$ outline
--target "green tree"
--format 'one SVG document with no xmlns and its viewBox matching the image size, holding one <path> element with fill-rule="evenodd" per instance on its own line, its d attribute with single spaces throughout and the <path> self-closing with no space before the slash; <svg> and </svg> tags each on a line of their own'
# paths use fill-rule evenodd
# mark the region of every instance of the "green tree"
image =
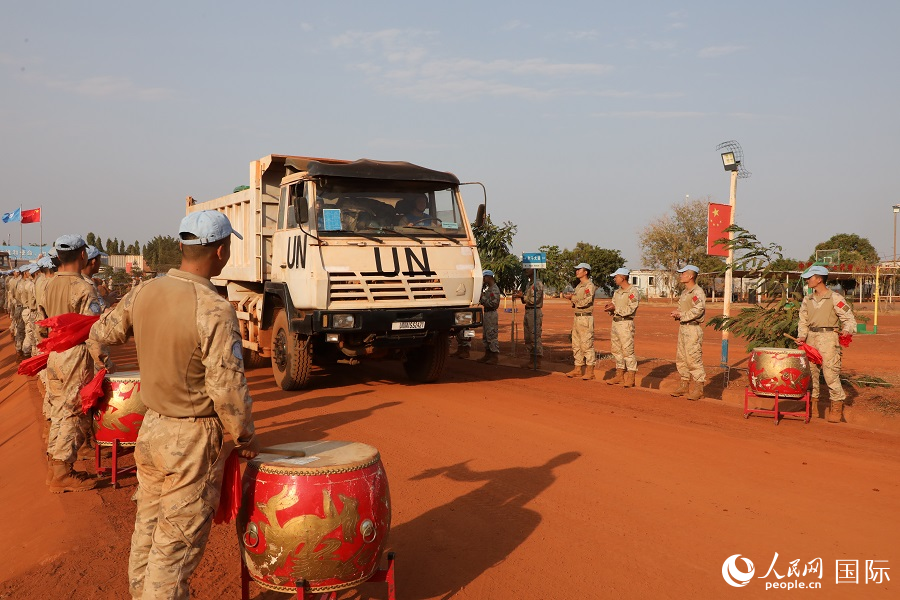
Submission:
<svg viewBox="0 0 900 600">
<path fill-rule="evenodd" d="M 559 293 L 569 284 L 573 272 L 571 268 L 575 263 L 571 265 L 562 259 L 563 252 L 555 245 L 540 246 L 539 251 L 546 254 L 547 262 L 547 267 L 540 272 L 539 277 L 544 284 L 545 288 L 554 290 Z"/>
<path fill-rule="evenodd" d="M 153 270 L 160 272 L 164 272 L 179 265 L 181 261 L 181 255 L 177 240 L 170 236 L 156 236 L 144 246 L 143 256 L 146 264 Z"/>
<path fill-rule="evenodd" d="M 597 287 L 609 293 L 613 291 L 614 283 L 608 274 L 625 265 L 625 261 L 618 250 L 610 250 L 581 241 L 571 250 L 565 250 L 562 254 L 563 262 L 570 266 L 569 275 L 569 280 L 574 281 L 574 266 L 581 262 L 587 262 L 591 267 L 591 279 Z"/>
<path fill-rule="evenodd" d="M 88 245 L 91 245 L 97 247 L 97 239 L 94 233 L 92 232 L 88 232 L 88 233 L 85 240 Z"/>
<path fill-rule="evenodd" d="M 798 270 L 799 266 L 799 261 L 794 259 L 786 258 L 775 259 L 771 264 L 772 271 L 794 271 Z"/>
<path fill-rule="evenodd" d="M 126 254 L 125 242 L 123 240 L 119 242 L 118 248 L 119 252 L 118 253 L 123 255 Z"/>
<path fill-rule="evenodd" d="M 482 268 L 492 270 L 495 274 L 495 279 L 502 292 L 507 293 L 517 289 L 522 273 L 521 261 L 511 253 L 512 242 L 517 230 L 517 226 L 510 222 L 504 222 L 502 226 L 497 226 L 491 221 L 490 216 L 486 215 L 483 224 L 477 227 L 473 225 L 473 232 L 475 236 Z"/>
<path fill-rule="evenodd" d="M 857 267 L 873 265 L 879 262 L 878 253 L 867 238 L 863 238 L 856 234 L 841 233 L 833 236 L 827 240 L 816 245 L 815 250 L 840 250 L 840 258 L 838 262 L 844 264 L 852 264 Z M 816 251 L 810 255 L 810 261 L 816 261 Z"/>
<path fill-rule="evenodd" d="M 746 339 L 748 352 L 757 347 L 774 347 L 783 348 L 792 343 L 784 334 L 797 335 L 800 305 L 803 298 L 802 282 L 798 278 L 788 289 L 778 272 L 777 264 L 783 260 L 782 247 L 774 243 L 765 245 L 753 234 L 737 225 L 727 228 L 734 233 L 733 240 L 725 243 L 734 249 L 735 255 L 734 269 L 748 271 L 750 277 L 758 278 L 764 295 L 767 299 L 765 303 L 742 309 L 737 315 L 730 317 L 719 315 L 710 319 L 707 325 L 719 330 L 729 331 Z M 728 267 L 724 265 L 720 273 L 724 274 Z"/>
<path fill-rule="evenodd" d="M 694 264 L 704 273 L 718 272 L 724 267 L 724 262 L 721 258 L 708 256 L 706 252 L 708 204 L 709 198 L 688 200 L 671 205 L 671 212 L 653 220 L 642 230 L 639 236 L 643 266 L 653 269 L 664 283 L 670 297 L 674 297 L 678 281 L 674 274 L 677 269 L 687 264 Z M 699 280 L 702 286 L 705 282 L 702 276 Z"/>
<path fill-rule="evenodd" d="M 113 241 L 107 237 L 104 250 L 107 254 L 112 255 L 116 254 L 117 246 L 117 242 L 115 248 L 113 245 Z"/>
</svg>

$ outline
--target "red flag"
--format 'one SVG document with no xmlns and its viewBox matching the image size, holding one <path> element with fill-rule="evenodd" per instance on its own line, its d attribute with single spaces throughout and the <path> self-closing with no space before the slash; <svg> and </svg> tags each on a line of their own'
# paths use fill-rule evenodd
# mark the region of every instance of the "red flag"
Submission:
<svg viewBox="0 0 900 600">
<path fill-rule="evenodd" d="M 233 449 L 226 460 L 219 503 L 214 519 L 214 523 L 219 524 L 226 523 L 230 523 L 237 515 L 241 505 L 241 499 L 242 489 L 239 456 L 237 449 Z"/>
<path fill-rule="evenodd" d="M 80 390 L 80 394 L 82 401 L 82 410 L 84 414 L 88 414 L 92 408 L 96 406 L 100 398 L 105 395 L 104 388 L 104 381 L 108 371 L 104 368 L 99 370 L 93 379 Z"/>
<path fill-rule="evenodd" d="M 21 211 L 21 223 L 36 223 L 41 221 L 41 208 L 36 208 L 38 209 L 24 210 Z"/>
<path fill-rule="evenodd" d="M 717 256 L 728 257 L 728 249 L 724 246 L 715 242 L 720 239 L 728 238 L 728 233 L 723 231 L 731 225 L 731 206 L 721 204 L 709 203 L 708 208 L 708 224 L 707 247 L 707 254 L 711 256 Z"/>
</svg>

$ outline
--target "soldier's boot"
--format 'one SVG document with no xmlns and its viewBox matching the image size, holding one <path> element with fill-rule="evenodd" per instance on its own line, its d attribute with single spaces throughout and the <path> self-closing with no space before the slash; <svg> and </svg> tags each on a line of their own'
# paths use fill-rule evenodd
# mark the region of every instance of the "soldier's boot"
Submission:
<svg viewBox="0 0 900 600">
<path fill-rule="evenodd" d="M 541 369 L 542 365 L 542 357 L 538 356 L 536 359 L 532 358 L 527 360 L 521 364 L 521 368 L 530 369 Z"/>
<path fill-rule="evenodd" d="M 487 359 L 485 362 L 486 364 L 495 365 L 499 364 L 499 358 L 500 352 L 486 352 Z"/>
<path fill-rule="evenodd" d="M 21 363 L 26 358 L 24 353 L 20 350 L 17 350 L 16 354 L 16 358 L 17 362 Z"/>
<path fill-rule="evenodd" d="M 47 472 L 45 480 L 45 485 L 49 486 L 53 480 L 54 476 L 53 472 L 52 463 L 53 461 L 50 454 L 48 453 L 46 454 L 47 462 Z"/>
<path fill-rule="evenodd" d="M 836 401 L 832 400 L 831 403 L 831 409 L 827 416 L 827 422 L 832 423 L 840 423 L 842 419 L 843 401 Z"/>
<path fill-rule="evenodd" d="M 49 485 L 50 493 L 57 493 L 85 491 L 95 488 L 98 479 L 86 472 L 73 470 L 72 464 L 57 460 L 51 460 L 51 468 L 53 477 Z"/>
<path fill-rule="evenodd" d="M 623 383 L 625 374 L 625 369 L 616 369 L 615 377 L 605 382 L 609 385 L 614 385 L 618 384 Z"/>
<path fill-rule="evenodd" d="M 582 376 L 585 368 L 584 365 L 576 365 L 571 371 L 566 373 L 565 375 L 570 378 L 573 378 Z"/>
<path fill-rule="evenodd" d="M 588 365 L 584 374 L 581 379 L 586 381 L 595 379 L 594 370 L 595 369 L 594 365 Z"/>
<path fill-rule="evenodd" d="M 624 381 L 622 385 L 624 388 L 628 388 L 635 387 L 636 371 L 629 371 L 631 370 L 625 372 L 624 377 Z"/>
<path fill-rule="evenodd" d="M 463 359 L 469 359 L 469 348 L 464 346 L 459 346 L 454 354 L 452 354 L 453 357 Z"/>
<path fill-rule="evenodd" d="M 90 439 L 89 439 L 84 442 L 84 444 L 78 449 L 76 459 L 79 460 L 85 460 L 94 459 L 96 454 L 96 450 Z"/>
<path fill-rule="evenodd" d="M 680 381 L 679 388 L 670 394 L 673 397 L 680 397 L 686 395 L 688 392 L 690 379 L 681 379 Z"/>
<path fill-rule="evenodd" d="M 690 388 L 688 393 L 686 397 L 689 400 L 698 400 L 703 397 L 704 382 L 694 381 L 692 380 L 690 383 Z"/>
</svg>

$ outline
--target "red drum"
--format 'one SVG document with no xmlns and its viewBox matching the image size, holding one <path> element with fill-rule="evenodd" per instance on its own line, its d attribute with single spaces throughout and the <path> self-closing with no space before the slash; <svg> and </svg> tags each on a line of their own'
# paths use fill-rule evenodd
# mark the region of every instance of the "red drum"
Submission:
<svg viewBox="0 0 900 600">
<path fill-rule="evenodd" d="M 810 383 L 810 370 L 808 358 L 805 352 L 797 349 L 777 348 L 756 348 L 752 352 L 749 362 L 749 377 L 751 390 L 758 396 L 766 396 L 773 397 L 777 395 L 781 398 L 802 398 L 806 393 Z"/>
<path fill-rule="evenodd" d="M 134 371 L 107 375 L 104 387 L 106 395 L 97 407 L 94 414 L 93 427 L 97 443 L 104 446 L 113 445 L 117 439 L 121 446 L 131 446 L 135 445 L 140 427 L 147 409 L 140 399 L 140 372 Z"/>
<path fill-rule="evenodd" d="M 377 449 L 362 443 L 334 441 L 290 443 L 268 448 L 248 463 L 242 481 L 242 504 L 237 519 L 237 528 L 243 560 L 252 578 L 265 588 L 281 592 L 297 592 L 295 581 L 305 579 L 314 593 L 337 591 L 357 586 L 368 579 L 376 569 L 387 540 L 391 515 L 388 483 Z"/>
</svg>

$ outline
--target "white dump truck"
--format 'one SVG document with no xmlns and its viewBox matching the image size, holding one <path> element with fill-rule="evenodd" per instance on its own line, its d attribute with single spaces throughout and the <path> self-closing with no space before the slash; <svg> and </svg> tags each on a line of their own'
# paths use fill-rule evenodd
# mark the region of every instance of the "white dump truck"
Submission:
<svg viewBox="0 0 900 600">
<path fill-rule="evenodd" d="M 369 359 L 397 359 L 403 361 L 406 373 L 415 382 L 434 382 L 441 376 L 449 351 L 449 337 L 460 332 L 471 337 L 483 321 L 478 303 L 482 284 L 481 266 L 472 230 L 460 194 L 460 182 L 455 175 L 402 162 L 352 161 L 271 154 L 250 164 L 250 186 L 217 199 L 199 203 L 188 197 L 187 212 L 212 209 L 225 213 L 244 240 L 232 238 L 231 259 L 214 283 L 237 309 L 247 365 L 258 366 L 270 359 L 275 380 L 283 390 L 298 390 L 308 385 L 312 364 L 357 363 Z M 484 203 L 478 209 L 478 219 L 484 216 Z"/>
</svg>

